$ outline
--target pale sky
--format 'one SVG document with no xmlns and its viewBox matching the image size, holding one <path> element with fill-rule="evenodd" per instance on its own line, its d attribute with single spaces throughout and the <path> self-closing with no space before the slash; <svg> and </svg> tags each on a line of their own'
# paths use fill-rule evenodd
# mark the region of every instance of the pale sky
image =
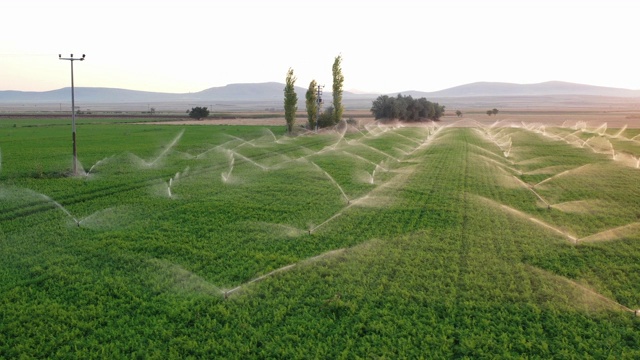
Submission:
<svg viewBox="0 0 640 360">
<path fill-rule="evenodd" d="M 75 85 L 178 93 L 195 92 L 232 83 L 284 82 L 289 66 L 294 70 L 297 86 L 307 88 L 312 78 L 331 89 L 331 68 L 335 57 L 341 54 L 345 89 L 385 93 L 411 90 L 434 91 L 478 81 L 533 83 L 555 80 L 640 90 L 640 1 L 628 0 L 475 0 L 191 0 L 3 0 L 0 9 L 0 90 L 45 91 L 70 86 L 70 62 L 58 60 L 58 54 L 79 56 L 86 53 L 86 61 L 74 63 Z"/>
</svg>

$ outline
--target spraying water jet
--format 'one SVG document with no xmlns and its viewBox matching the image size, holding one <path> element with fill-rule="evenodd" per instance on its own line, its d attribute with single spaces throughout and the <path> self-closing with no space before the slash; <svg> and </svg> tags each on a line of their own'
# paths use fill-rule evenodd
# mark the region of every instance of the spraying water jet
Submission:
<svg viewBox="0 0 640 360">
<path fill-rule="evenodd" d="M 269 169 L 269 168 L 256 162 L 249 158 L 232 150 L 227 150 L 230 152 L 234 155 L 260 168 L 265 171 L 268 171 Z"/>
<path fill-rule="evenodd" d="M 112 158 L 115 155 L 110 155 L 112 156 L 106 157 L 98 161 L 90 167 L 90 169 L 86 172 L 85 176 L 89 176 L 96 166 L 98 166 L 102 164 Z"/>
<path fill-rule="evenodd" d="M 40 194 L 42 198 L 43 198 L 48 202 L 52 203 L 58 208 L 64 212 L 68 217 L 72 219 L 77 226 L 80 227 L 80 222 L 63 206 L 59 203 L 48 196 L 43 194 Z"/>
<path fill-rule="evenodd" d="M 319 166 L 313 162 L 310 163 L 312 164 L 322 172 L 323 172 L 328 179 L 339 189 L 342 195 L 349 204 L 350 201 L 348 197 L 340 185 L 336 182 L 334 178 L 325 171 Z"/>
</svg>

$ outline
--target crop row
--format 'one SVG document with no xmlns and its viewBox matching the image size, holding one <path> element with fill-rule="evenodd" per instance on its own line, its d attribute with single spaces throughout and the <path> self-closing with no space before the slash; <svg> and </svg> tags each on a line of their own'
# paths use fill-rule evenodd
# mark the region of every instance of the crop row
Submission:
<svg viewBox="0 0 640 360">
<path fill-rule="evenodd" d="M 250 129 L 234 128 L 230 136 L 220 129 L 187 128 L 176 143 L 176 128 L 150 127 L 144 133 L 157 141 L 135 151 L 123 149 L 84 178 L 33 178 L 9 160 L 1 175 L 0 184 L 11 209 L 0 222 L 0 300 L 3 310 L 0 337 L 0 357 L 223 357 L 227 358 L 322 357 L 465 357 L 580 356 L 624 358 L 638 356 L 638 321 L 623 308 L 639 308 L 638 243 L 631 238 L 575 246 L 559 233 L 540 223 L 574 232 L 589 231 L 592 215 L 542 206 L 532 189 L 554 206 L 564 195 L 582 202 L 591 199 L 610 203 L 615 212 L 624 209 L 635 174 L 602 156 L 524 129 L 448 128 L 394 128 L 375 125 L 366 129 L 289 138 Z M 26 195 L 25 189 L 50 196 L 80 220 L 80 228 L 54 203 L 43 202 L 50 210 L 14 215 L 24 203 L 37 203 L 37 194 Z M 585 186 L 573 179 L 579 172 L 560 173 L 586 164 L 598 180 Z M 148 163 L 159 159 L 154 167 L 136 167 L 132 156 L 132 152 Z M 92 156 L 98 161 L 118 151 L 108 148 Z M 600 191 L 609 180 L 623 186 L 628 179 L 627 187 Z M 3 145 L 3 159 L 15 157 L 14 149 Z M 141 131 L 128 125 L 118 131 Z M 604 227 L 613 223 L 602 214 Z M 239 287 L 227 300 L 223 294 Z"/>
</svg>

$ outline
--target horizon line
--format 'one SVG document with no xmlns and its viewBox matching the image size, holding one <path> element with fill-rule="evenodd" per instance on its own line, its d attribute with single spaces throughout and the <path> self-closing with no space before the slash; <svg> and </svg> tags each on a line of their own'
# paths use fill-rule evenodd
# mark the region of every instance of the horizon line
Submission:
<svg viewBox="0 0 640 360">
<path fill-rule="evenodd" d="M 386 92 L 374 91 L 365 91 L 355 88 L 343 91 L 351 93 L 355 95 L 374 95 L 399 94 L 409 92 L 434 93 L 448 90 L 460 87 L 477 84 L 495 84 L 518 85 L 526 86 L 527 85 L 536 85 L 554 83 L 594 87 L 608 89 L 632 91 L 636 91 L 640 92 L 640 89 L 634 89 L 628 88 L 581 83 L 558 80 L 549 80 L 545 81 L 532 83 L 523 83 L 499 81 L 476 81 L 453 86 L 438 90 L 430 91 L 412 89 L 408 89 L 399 91 Z M 122 87 L 94 86 L 75 86 L 76 89 L 86 88 L 97 89 L 108 89 L 132 91 L 139 92 L 181 95 L 199 93 L 208 90 L 218 88 L 223 88 L 232 85 L 250 85 L 273 84 L 284 84 L 283 82 L 273 81 L 266 81 L 262 82 L 236 82 L 218 86 L 212 86 L 198 91 L 176 92 L 149 90 L 144 90 Z M 69 85 L 63 87 L 47 90 L 22 90 L 8 89 L 0 90 L 0 92 L 44 93 L 72 88 Z M 304 86 L 295 86 L 304 90 Z M 332 93 L 332 91 L 325 91 L 325 93 Z"/>
</svg>

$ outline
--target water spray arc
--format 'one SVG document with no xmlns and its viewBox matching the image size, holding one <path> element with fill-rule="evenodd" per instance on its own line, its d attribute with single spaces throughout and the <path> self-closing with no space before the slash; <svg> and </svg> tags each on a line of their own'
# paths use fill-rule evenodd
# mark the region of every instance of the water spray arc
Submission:
<svg viewBox="0 0 640 360">
<path fill-rule="evenodd" d="M 223 298 L 227 299 L 233 294 L 254 283 L 261 281 L 277 274 L 283 272 L 287 271 L 299 265 L 312 262 L 327 257 L 339 255 L 343 253 L 347 248 L 341 248 L 339 249 L 331 250 L 316 256 L 301 260 L 301 261 L 294 263 L 281 267 L 261 276 L 255 278 L 239 285 L 234 288 L 222 291 Z"/>
<path fill-rule="evenodd" d="M 335 179 L 319 166 L 316 163 L 312 162 L 310 163 L 313 165 L 319 170 L 324 173 L 324 174 L 340 191 L 342 195 L 349 205 L 350 200 L 349 198 L 346 194 L 343 189 L 335 180 Z"/>
<path fill-rule="evenodd" d="M 181 138 L 184 133 L 184 128 L 160 154 L 158 157 L 149 163 L 146 163 L 147 166 L 152 167 L 171 150 L 178 142 Z"/>
<path fill-rule="evenodd" d="M 167 194 L 170 199 L 173 199 L 174 197 L 172 190 L 173 185 L 181 179 L 181 177 L 186 176 L 188 173 L 190 168 L 188 166 L 183 170 L 182 174 L 181 172 L 176 172 L 176 174 L 168 180 L 168 183 L 166 183 L 167 187 Z"/>
<path fill-rule="evenodd" d="M 252 147 L 256 147 L 256 146 L 253 142 L 253 140 L 249 141 L 247 141 L 243 139 L 236 136 L 230 135 L 226 135 L 236 140 L 241 142 L 241 143 L 233 148 L 234 149 L 240 147 L 244 145 L 249 145 Z"/>
<path fill-rule="evenodd" d="M 232 150 L 227 150 L 230 152 L 231 156 L 236 156 L 243 160 L 244 160 L 253 165 L 260 168 L 264 171 L 268 171 L 270 169 L 266 166 L 262 165 L 243 155 Z"/>
<path fill-rule="evenodd" d="M 74 83 L 74 79 L 73 62 L 76 61 L 84 61 L 85 57 L 84 53 L 81 58 L 74 58 L 72 53 L 69 58 L 62 58 L 60 53 L 59 56 L 59 60 L 66 60 L 70 61 L 71 67 L 71 86 L 72 108 L 72 131 L 73 153 L 73 172 L 74 176 L 77 175 L 77 153 L 76 136 L 75 113 Z"/>
<path fill-rule="evenodd" d="M 233 151 L 229 150 L 228 149 L 229 165 L 229 169 L 226 173 L 224 172 L 221 173 L 222 180 L 225 184 L 228 182 L 231 176 L 232 171 L 233 171 L 235 159 Z"/>
<path fill-rule="evenodd" d="M 80 220 L 79 220 L 75 217 L 63 206 L 58 202 L 54 200 L 50 197 L 46 195 L 42 194 L 40 194 L 42 198 L 46 200 L 48 202 L 52 203 L 58 208 L 64 212 L 67 216 L 73 220 L 78 227 L 80 227 Z"/>
<path fill-rule="evenodd" d="M 100 165 L 104 163 L 113 157 L 113 155 L 104 158 L 98 161 L 90 167 L 88 171 L 84 175 L 88 177 L 94 169 L 95 168 Z"/>
</svg>

